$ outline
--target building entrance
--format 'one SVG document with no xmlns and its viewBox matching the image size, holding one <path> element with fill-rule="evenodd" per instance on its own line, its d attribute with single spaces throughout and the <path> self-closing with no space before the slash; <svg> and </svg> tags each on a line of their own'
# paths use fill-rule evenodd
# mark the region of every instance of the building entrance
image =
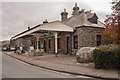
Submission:
<svg viewBox="0 0 120 80">
<path fill-rule="evenodd" d="M 44 52 L 46 52 L 46 41 L 44 39 Z"/>
<path fill-rule="evenodd" d="M 69 54 L 69 42 L 70 44 L 69 39 L 71 38 L 67 37 L 67 54 Z"/>
</svg>

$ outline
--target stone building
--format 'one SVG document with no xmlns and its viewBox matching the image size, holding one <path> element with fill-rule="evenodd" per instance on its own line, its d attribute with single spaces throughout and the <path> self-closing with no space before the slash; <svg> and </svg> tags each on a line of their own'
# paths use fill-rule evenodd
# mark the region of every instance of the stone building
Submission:
<svg viewBox="0 0 120 80">
<path fill-rule="evenodd" d="M 44 24 L 40 24 L 32 28 L 29 27 L 28 30 L 25 31 L 11 38 L 11 47 L 12 45 L 14 46 L 16 45 L 24 47 L 24 49 L 28 51 L 30 46 L 34 46 L 34 49 L 37 51 L 35 52 L 42 50 L 40 49 L 44 49 L 44 52 L 51 53 L 56 53 L 71 54 L 75 55 L 79 48 L 80 49 L 82 47 L 93 47 L 98 46 L 102 44 L 105 44 L 103 32 L 105 29 L 105 27 L 103 23 L 98 20 L 98 15 L 97 17 L 96 13 L 92 13 L 91 11 L 86 11 L 83 9 L 79 10 L 79 8 L 76 3 L 74 8 L 73 6 L 73 11 L 72 16 L 68 18 L 68 14 L 65 8 L 61 15 L 61 21 L 57 21 L 49 22 L 46 20 L 42 23 Z"/>
</svg>

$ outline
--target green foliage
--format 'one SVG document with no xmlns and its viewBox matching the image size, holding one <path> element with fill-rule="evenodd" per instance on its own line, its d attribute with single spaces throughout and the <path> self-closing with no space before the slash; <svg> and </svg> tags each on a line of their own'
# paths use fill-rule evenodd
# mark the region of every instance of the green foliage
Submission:
<svg viewBox="0 0 120 80">
<path fill-rule="evenodd" d="M 0 45 L 2 47 L 7 47 L 7 45 Z"/>
<path fill-rule="evenodd" d="M 95 66 L 96 69 L 120 69 L 120 45 L 115 45 L 109 44 L 111 45 L 105 45 L 99 46 L 99 49 L 95 48 L 97 49 L 94 49 L 93 54 Z"/>
</svg>

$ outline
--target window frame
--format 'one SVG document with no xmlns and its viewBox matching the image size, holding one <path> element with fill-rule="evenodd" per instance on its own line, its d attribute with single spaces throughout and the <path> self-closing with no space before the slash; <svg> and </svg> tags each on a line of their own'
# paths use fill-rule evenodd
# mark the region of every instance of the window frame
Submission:
<svg viewBox="0 0 120 80">
<path fill-rule="evenodd" d="M 61 49 L 61 38 L 58 38 L 58 42 L 57 43 L 58 45 L 58 49 Z"/>
<path fill-rule="evenodd" d="M 48 40 L 48 46 L 50 50 L 51 48 L 51 39 Z"/>
<path fill-rule="evenodd" d="M 78 49 L 78 36 L 76 35 L 74 36 L 73 37 L 74 45 L 74 49 Z"/>
<path fill-rule="evenodd" d="M 97 43 L 97 46 L 100 46 L 102 43 L 102 35 L 96 35 L 97 41 L 96 39 Z"/>
</svg>

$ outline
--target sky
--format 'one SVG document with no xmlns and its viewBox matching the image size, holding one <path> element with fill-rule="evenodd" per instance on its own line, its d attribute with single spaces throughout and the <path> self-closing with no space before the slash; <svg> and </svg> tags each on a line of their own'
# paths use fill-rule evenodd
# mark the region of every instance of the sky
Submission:
<svg viewBox="0 0 120 80">
<path fill-rule="evenodd" d="M 112 0 L 73 0 L 75 1 L 71 0 L 28 0 L 2 0 L 2 2 L 0 4 L 0 17 L 1 21 L 0 24 L 0 28 L 1 32 L 0 41 L 5 40 L 10 40 L 10 38 L 17 34 L 22 32 L 26 30 L 27 30 L 28 26 L 33 27 L 36 25 L 41 24 L 46 19 L 50 22 L 57 20 L 61 20 L 61 16 L 60 14 L 64 9 L 65 8 L 68 13 L 68 17 L 70 17 L 72 13 L 73 9 L 74 6 L 77 1 L 77 3 L 79 8 L 82 9 L 88 10 L 92 10 L 92 12 L 97 14 L 99 18 L 100 21 L 104 22 L 106 15 L 108 15 L 112 12 L 111 7 L 112 6 L 111 4 Z"/>
</svg>

